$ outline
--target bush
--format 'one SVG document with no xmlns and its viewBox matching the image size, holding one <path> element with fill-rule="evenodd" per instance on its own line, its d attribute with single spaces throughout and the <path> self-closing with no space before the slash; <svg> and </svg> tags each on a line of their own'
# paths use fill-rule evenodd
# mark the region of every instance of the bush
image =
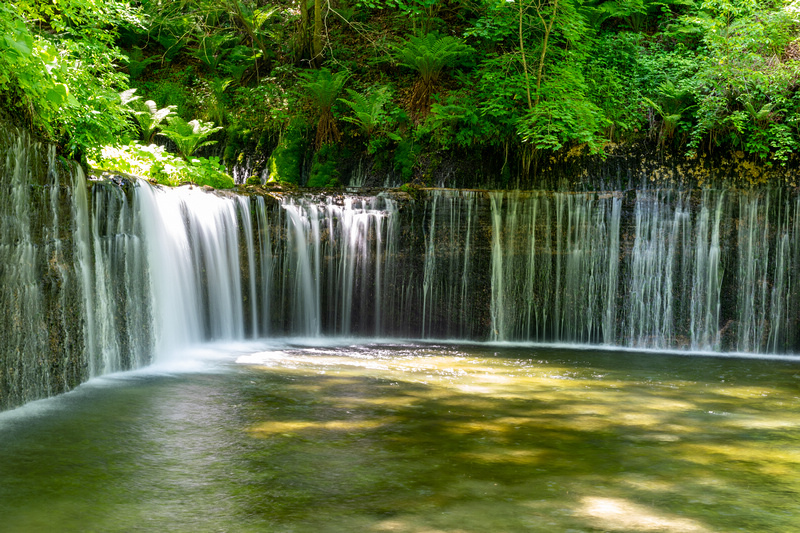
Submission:
<svg viewBox="0 0 800 533">
<path fill-rule="evenodd" d="M 234 187 L 234 181 L 217 157 L 205 158 L 193 158 L 188 161 L 169 153 L 162 147 L 155 145 L 141 145 L 135 141 L 125 146 L 105 146 L 99 158 L 88 161 L 93 167 L 102 170 L 121 172 L 153 180 L 163 185 L 176 186 L 186 183 L 193 183 L 199 185 L 206 185 L 222 189 Z"/>
</svg>

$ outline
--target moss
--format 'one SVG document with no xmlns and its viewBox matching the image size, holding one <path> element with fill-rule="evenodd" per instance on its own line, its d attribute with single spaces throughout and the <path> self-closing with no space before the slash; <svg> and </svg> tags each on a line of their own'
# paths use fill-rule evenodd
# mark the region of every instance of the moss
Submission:
<svg viewBox="0 0 800 533">
<path fill-rule="evenodd" d="M 290 124 L 268 161 L 270 181 L 276 181 L 281 183 L 300 184 L 302 175 L 302 165 L 308 143 L 306 136 L 308 125 L 298 121 Z"/>
<path fill-rule="evenodd" d="M 340 185 L 340 171 L 342 160 L 346 158 L 349 152 L 340 146 L 330 145 L 324 145 L 315 153 L 312 161 L 312 165 L 308 181 L 306 185 L 309 187 L 336 187 Z"/>
<path fill-rule="evenodd" d="M 403 180 L 410 180 L 413 176 L 413 172 L 419 153 L 419 146 L 415 145 L 411 139 L 404 139 L 398 144 L 394 154 L 394 167 Z"/>
</svg>

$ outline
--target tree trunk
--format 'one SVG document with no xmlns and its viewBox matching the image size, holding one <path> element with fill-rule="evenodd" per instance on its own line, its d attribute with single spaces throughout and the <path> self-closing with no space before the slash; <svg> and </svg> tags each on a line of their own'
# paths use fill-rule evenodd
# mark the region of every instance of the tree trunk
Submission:
<svg viewBox="0 0 800 533">
<path fill-rule="evenodd" d="M 531 92 L 529 75 L 525 52 L 523 34 L 523 16 L 525 11 L 522 1 L 518 1 L 519 15 L 519 41 L 526 88 L 528 107 L 530 111 L 533 108 L 531 96 Z"/>
<path fill-rule="evenodd" d="M 313 43 L 313 54 L 312 61 L 314 65 L 318 67 L 321 65 L 322 55 L 322 0 L 315 0 L 314 5 L 314 20 Z"/>
<path fill-rule="evenodd" d="M 537 13 L 544 27 L 544 35 L 541 55 L 538 68 L 536 90 L 536 99 L 534 105 L 538 105 L 540 98 L 540 89 L 543 72 L 544 61 L 546 55 L 549 37 L 552 31 L 552 28 L 556 18 L 558 5 L 558 0 L 553 0 L 552 9 L 552 16 L 548 25 L 546 22 L 542 14 L 542 5 L 541 3 L 536 7 Z"/>
</svg>

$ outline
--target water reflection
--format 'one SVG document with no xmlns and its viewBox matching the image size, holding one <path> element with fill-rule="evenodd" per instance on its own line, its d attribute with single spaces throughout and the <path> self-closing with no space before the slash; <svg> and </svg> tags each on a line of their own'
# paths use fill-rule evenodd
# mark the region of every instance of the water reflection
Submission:
<svg viewBox="0 0 800 533">
<path fill-rule="evenodd" d="M 58 522 L 64 531 L 346 531 L 447 532 L 524 531 L 799 531 L 800 453 L 800 369 L 792 362 L 688 357 L 482 345 L 356 344 L 304 346 L 286 342 L 228 358 L 223 371 L 119 378 L 114 387 L 86 387 L 55 400 L 60 407 L 3 427 L 0 439 L 0 516 L 10 516 L 11 531 L 43 531 Z"/>
</svg>

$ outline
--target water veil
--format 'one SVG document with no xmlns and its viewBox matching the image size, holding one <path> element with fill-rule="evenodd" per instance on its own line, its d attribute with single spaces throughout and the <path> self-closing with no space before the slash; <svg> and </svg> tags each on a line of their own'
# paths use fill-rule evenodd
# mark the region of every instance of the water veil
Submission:
<svg viewBox="0 0 800 533">
<path fill-rule="evenodd" d="M 173 359 L 203 343 L 298 337 L 310 339 L 354 338 L 547 343 L 718 353 L 794 354 L 800 351 L 800 197 L 795 190 L 691 190 L 647 189 L 634 192 L 587 192 L 423 190 L 416 199 L 400 192 L 314 194 L 305 192 L 249 194 L 210 192 L 194 187 L 164 188 L 133 179 L 86 179 L 81 170 L 61 162 L 53 151 L 21 135 L 7 137 L 3 166 L 0 301 L 11 317 L 0 330 L 4 346 L 3 405 L 8 406 L 67 390 L 88 378 Z"/>
</svg>

